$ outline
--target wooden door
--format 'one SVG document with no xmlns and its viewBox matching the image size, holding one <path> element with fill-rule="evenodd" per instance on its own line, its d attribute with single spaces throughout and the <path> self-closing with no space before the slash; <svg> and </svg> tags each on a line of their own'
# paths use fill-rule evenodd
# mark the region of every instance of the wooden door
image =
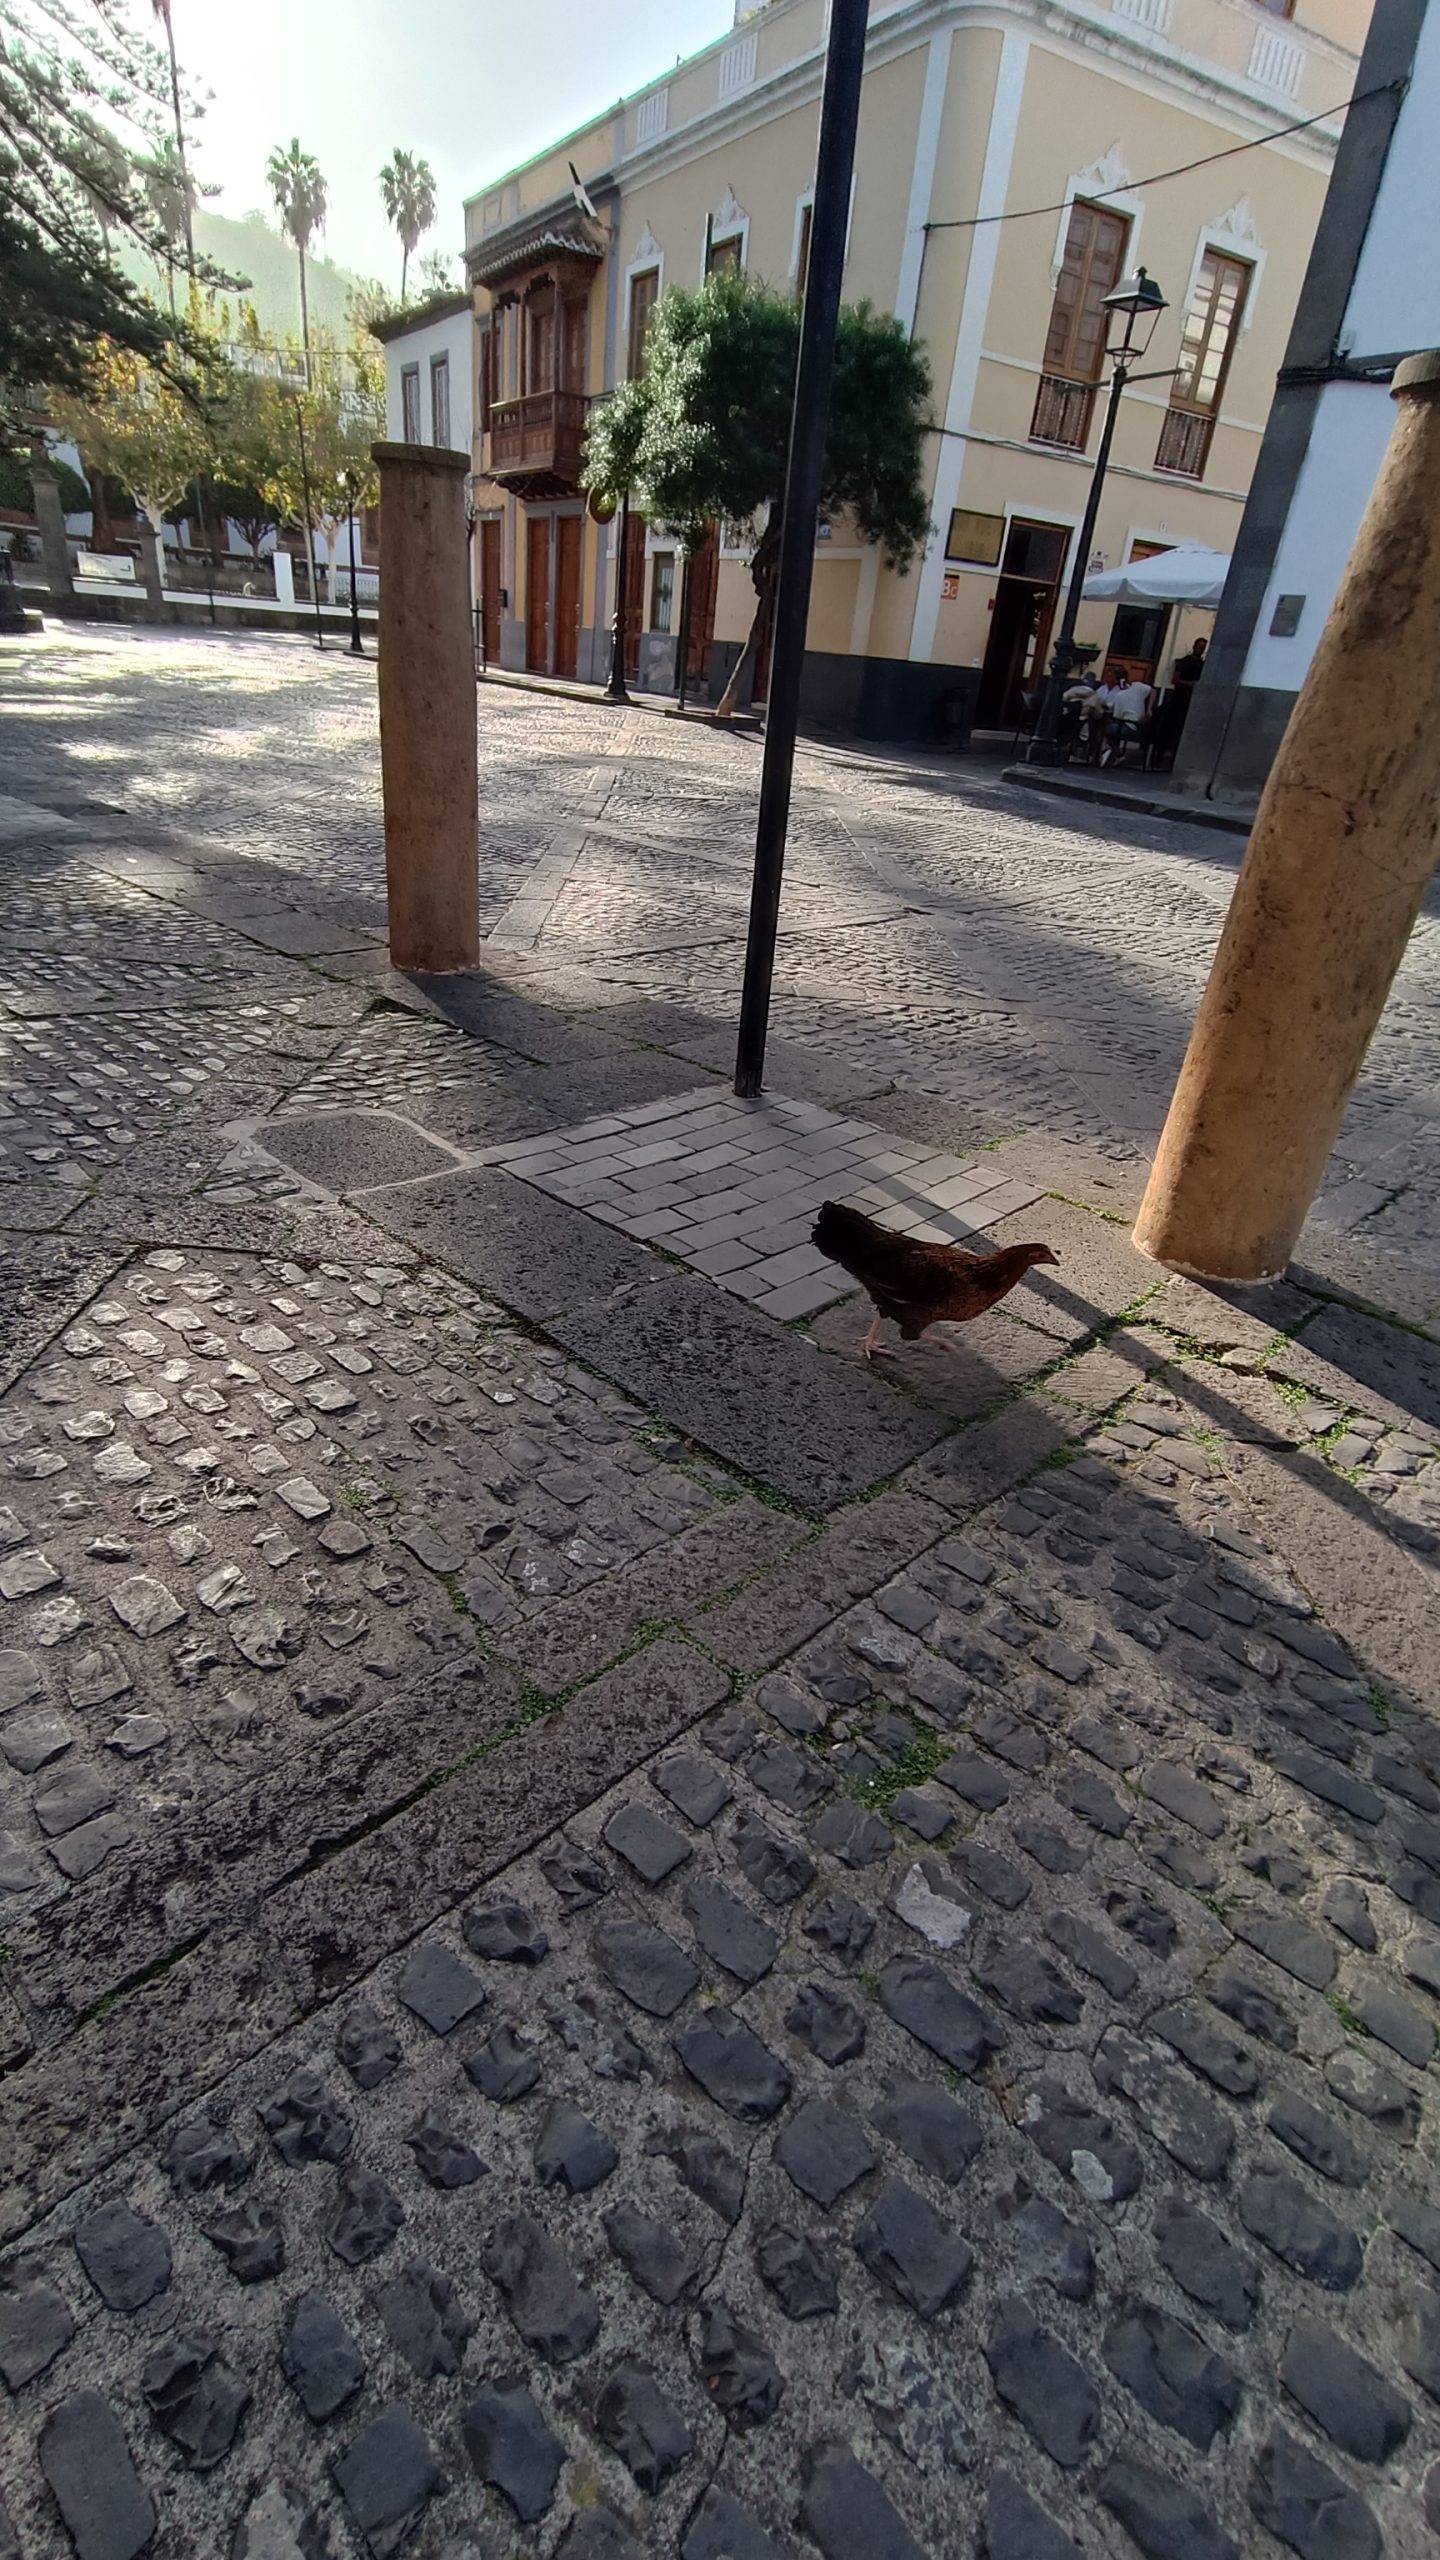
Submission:
<svg viewBox="0 0 1440 2560">
<path fill-rule="evenodd" d="M 623 619 L 625 673 L 628 682 L 638 680 L 641 637 L 645 622 L 646 523 L 642 516 L 633 513 L 629 517 L 626 551 L 623 569 L 624 614 Z"/>
<path fill-rule="evenodd" d="M 717 528 L 712 523 L 691 562 L 689 617 L 688 682 L 693 685 L 702 681 L 708 673 L 709 650 L 713 640 L 718 579 L 719 545 Z"/>
<path fill-rule="evenodd" d="M 497 664 L 500 652 L 501 524 L 495 517 L 481 520 L 481 601 L 483 654 L 487 664 Z"/>
<path fill-rule="evenodd" d="M 534 515 L 527 518 L 526 571 L 526 666 L 529 671 L 547 673 L 550 665 L 550 562 L 551 518 L 547 515 Z"/>
<path fill-rule="evenodd" d="M 555 637 L 554 674 L 574 679 L 577 674 L 583 519 L 578 515 L 560 515 L 556 519 Z"/>
<path fill-rule="evenodd" d="M 573 299 L 564 305 L 563 372 L 563 388 L 582 395 L 586 391 L 587 306 L 585 300 Z"/>
</svg>

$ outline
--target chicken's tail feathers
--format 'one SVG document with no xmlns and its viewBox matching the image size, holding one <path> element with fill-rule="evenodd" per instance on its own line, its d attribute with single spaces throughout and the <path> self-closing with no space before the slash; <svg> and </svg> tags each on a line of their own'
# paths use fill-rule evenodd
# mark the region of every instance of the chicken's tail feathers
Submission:
<svg viewBox="0 0 1440 2560">
<path fill-rule="evenodd" d="M 821 1253 L 841 1262 L 848 1251 L 873 1245 L 877 1239 L 888 1241 L 885 1232 L 861 1212 L 840 1203 L 827 1201 L 820 1207 L 812 1232 L 812 1242 Z"/>
</svg>

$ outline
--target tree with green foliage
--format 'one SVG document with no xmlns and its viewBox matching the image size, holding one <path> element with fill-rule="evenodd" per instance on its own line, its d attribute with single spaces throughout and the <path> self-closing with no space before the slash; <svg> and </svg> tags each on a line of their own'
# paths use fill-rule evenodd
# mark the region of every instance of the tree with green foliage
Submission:
<svg viewBox="0 0 1440 2560">
<path fill-rule="evenodd" d="M 185 346 L 186 317 L 170 320 L 123 269 L 117 253 L 130 246 L 163 263 L 170 250 L 136 162 L 158 148 L 169 120 L 171 85 L 166 57 L 134 25 L 124 0 L 0 0 L 0 441 L 21 450 L 34 434 L 34 403 L 51 389 L 84 390 L 90 349 L 101 337 L 145 363 L 165 365 Z M 188 280 L 222 285 L 230 281 L 184 247 L 175 255 Z"/>
<path fill-rule="evenodd" d="M 774 599 L 784 481 L 798 356 L 800 309 L 794 299 L 739 274 L 712 275 L 697 291 L 670 287 L 657 302 L 647 335 L 644 370 L 592 413 L 584 477 L 588 488 L 616 496 L 626 489 L 647 517 L 673 529 L 691 551 L 708 522 L 751 523 L 768 509 L 750 567 L 757 600 L 751 630 L 716 714 L 728 717 L 747 684 Z M 827 524 L 848 514 L 863 540 L 879 544 L 890 566 L 903 570 L 923 547 L 931 529 L 922 468 L 932 382 L 924 349 L 909 340 L 899 322 L 864 302 L 841 308 L 819 514 Z"/>
<path fill-rule="evenodd" d="M 273 149 L 266 163 L 266 177 L 284 230 L 295 247 L 298 255 L 301 313 L 301 338 L 307 382 L 310 374 L 310 338 L 305 260 L 312 240 L 324 224 L 329 202 L 326 184 L 315 157 L 303 151 L 296 137 L 287 150 Z"/>
<path fill-rule="evenodd" d="M 378 478 L 370 447 L 384 435 L 384 373 L 376 351 L 358 336 L 347 346 L 328 332 L 315 333 L 309 377 L 303 392 L 286 384 L 297 383 L 299 351 L 291 341 L 281 360 L 280 377 L 267 382 L 273 463 L 262 485 L 281 522 L 304 521 L 305 498 L 296 410 L 302 410 L 312 526 L 323 534 L 328 548 L 347 517 L 378 497 Z"/>
<path fill-rule="evenodd" d="M 181 381 L 128 348 L 106 338 L 90 349 L 84 389 L 59 395 L 52 404 L 53 424 L 76 444 L 89 472 L 120 481 L 156 536 L 213 457 L 213 444 L 204 404 L 205 383 Z M 204 324 L 193 314 L 197 336 Z"/>
<path fill-rule="evenodd" d="M 437 206 L 436 184 L 428 161 L 397 148 L 379 172 L 379 182 L 386 215 L 402 244 L 401 304 L 405 303 L 409 260 L 423 235 L 434 223 Z"/>
</svg>

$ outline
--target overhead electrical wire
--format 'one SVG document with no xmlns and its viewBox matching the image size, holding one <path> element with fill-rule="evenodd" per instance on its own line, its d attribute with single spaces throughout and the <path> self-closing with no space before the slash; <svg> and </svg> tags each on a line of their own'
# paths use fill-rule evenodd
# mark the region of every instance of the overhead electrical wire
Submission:
<svg viewBox="0 0 1440 2560">
<path fill-rule="evenodd" d="M 1257 150 L 1279 140 L 1346 114 L 1353 106 L 1409 86 L 1407 79 L 1397 79 L 1358 93 L 1336 107 L 1293 122 L 1262 135 L 1115 188 L 1095 190 L 1086 200 L 1103 204 L 1108 193 L 1129 195 L 1235 156 Z M 1070 209 L 1071 198 L 1055 203 L 924 224 L 924 233 L 980 228 L 995 224 L 1064 213 Z"/>
</svg>

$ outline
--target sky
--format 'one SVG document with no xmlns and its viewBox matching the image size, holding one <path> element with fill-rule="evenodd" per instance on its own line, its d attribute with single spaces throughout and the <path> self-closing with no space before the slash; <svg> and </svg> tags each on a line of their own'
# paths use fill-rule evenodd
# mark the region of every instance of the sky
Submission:
<svg viewBox="0 0 1440 2560">
<path fill-rule="evenodd" d="M 398 286 L 400 250 L 380 205 L 377 171 L 397 145 L 426 157 L 435 173 L 440 209 L 436 227 L 421 248 L 460 251 L 463 197 L 723 33 L 734 19 L 732 0 L 473 0 L 242 0 L 243 40 L 237 42 L 237 11 L 214 0 L 172 0 L 175 37 L 182 66 L 198 89 L 215 93 L 195 136 L 199 175 L 219 189 L 213 208 L 233 217 L 270 206 L 263 169 L 271 147 L 297 137 L 320 163 L 331 197 L 322 250 L 347 267 Z"/>
</svg>

